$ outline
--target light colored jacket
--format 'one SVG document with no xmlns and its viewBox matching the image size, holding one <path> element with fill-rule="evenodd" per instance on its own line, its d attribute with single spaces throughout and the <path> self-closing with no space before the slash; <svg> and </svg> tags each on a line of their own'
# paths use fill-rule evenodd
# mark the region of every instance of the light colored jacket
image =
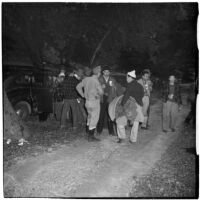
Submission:
<svg viewBox="0 0 200 200">
<path fill-rule="evenodd" d="M 100 100 L 100 98 L 103 94 L 103 90 L 97 76 L 96 75 L 92 75 L 94 76 L 84 78 L 77 86 L 76 88 L 78 92 L 81 96 L 87 100 Z M 84 92 L 83 90 L 84 88 Z"/>
</svg>

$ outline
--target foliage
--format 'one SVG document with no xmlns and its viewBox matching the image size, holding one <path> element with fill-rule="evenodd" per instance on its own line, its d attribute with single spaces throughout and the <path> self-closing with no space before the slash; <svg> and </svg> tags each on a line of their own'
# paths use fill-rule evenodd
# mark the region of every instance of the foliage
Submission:
<svg viewBox="0 0 200 200">
<path fill-rule="evenodd" d="M 196 26 L 198 10 L 196 3 L 146 4 L 135 4 L 113 3 L 107 4 L 103 3 L 99 4 L 89 3 L 50 3 L 46 4 L 38 3 L 8 3 L 10 4 L 3 3 L 3 39 L 3 54 L 7 54 L 10 50 L 18 52 L 19 50 L 31 57 L 34 62 L 40 65 L 43 61 L 53 64 L 60 65 L 67 65 L 71 62 L 75 62 L 89 65 L 94 56 L 94 64 L 102 64 L 117 65 L 124 69 L 124 67 L 134 66 L 140 71 L 148 66 L 153 72 L 159 76 L 163 76 L 170 69 L 180 69 L 185 73 L 186 65 L 195 68 L 197 63 L 198 55 L 196 44 Z M 105 40 L 101 40 L 106 35 Z M 163 70 L 156 70 L 161 68 Z"/>
</svg>

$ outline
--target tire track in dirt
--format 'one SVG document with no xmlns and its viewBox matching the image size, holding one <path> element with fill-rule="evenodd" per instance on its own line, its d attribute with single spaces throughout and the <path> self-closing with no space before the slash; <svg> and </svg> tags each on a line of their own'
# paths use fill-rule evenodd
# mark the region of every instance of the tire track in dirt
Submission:
<svg viewBox="0 0 200 200">
<path fill-rule="evenodd" d="M 161 133 L 161 102 L 157 101 L 152 107 L 151 112 L 150 124 L 151 124 L 150 130 L 146 131 L 140 130 L 137 144 L 132 145 L 128 143 L 121 144 L 117 144 L 114 137 L 108 136 L 105 134 L 101 136 L 101 142 L 97 143 L 89 143 L 85 140 L 77 140 L 69 145 L 63 145 L 57 150 L 50 153 L 46 153 L 35 158 L 31 158 L 15 165 L 7 174 L 11 175 L 19 184 L 20 190 L 14 190 L 13 196 L 18 197 L 112 197 L 128 197 L 131 183 L 131 177 L 141 175 L 148 172 L 160 158 L 162 154 L 178 134 L 165 134 Z"/>
</svg>

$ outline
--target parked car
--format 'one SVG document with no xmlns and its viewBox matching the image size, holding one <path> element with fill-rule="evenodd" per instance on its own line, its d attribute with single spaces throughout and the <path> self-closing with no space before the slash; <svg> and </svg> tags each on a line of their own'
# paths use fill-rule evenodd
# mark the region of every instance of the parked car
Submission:
<svg viewBox="0 0 200 200">
<path fill-rule="evenodd" d="M 27 71 L 23 71 L 19 70 L 14 74 L 9 74 L 9 76 L 4 80 L 3 84 L 5 91 L 7 94 L 8 98 L 16 112 L 23 120 L 27 118 L 30 114 L 44 114 L 52 113 L 53 109 L 52 88 L 51 82 L 46 79 L 49 77 L 45 77 L 45 73 L 41 72 L 35 72 L 31 70 Z"/>
</svg>

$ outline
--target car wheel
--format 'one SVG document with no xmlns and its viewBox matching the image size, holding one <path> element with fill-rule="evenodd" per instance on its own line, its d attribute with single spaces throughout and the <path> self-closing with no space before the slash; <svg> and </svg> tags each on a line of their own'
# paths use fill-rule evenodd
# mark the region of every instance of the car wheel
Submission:
<svg viewBox="0 0 200 200">
<path fill-rule="evenodd" d="M 30 107 L 29 103 L 22 101 L 24 102 L 20 102 L 15 105 L 15 110 L 18 116 L 23 120 L 27 119 L 28 115 L 29 117 L 30 111 Z"/>
</svg>

